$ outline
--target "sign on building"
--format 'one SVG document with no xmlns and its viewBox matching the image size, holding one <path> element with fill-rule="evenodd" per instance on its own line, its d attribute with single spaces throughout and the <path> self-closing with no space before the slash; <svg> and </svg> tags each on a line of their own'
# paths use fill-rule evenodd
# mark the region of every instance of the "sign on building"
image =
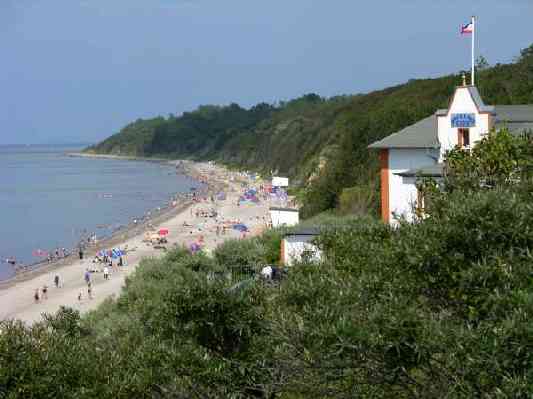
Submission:
<svg viewBox="0 0 533 399">
<path fill-rule="evenodd" d="M 451 115 L 451 122 L 452 128 L 466 128 L 475 127 L 476 123 L 476 119 L 475 114 L 471 113 L 457 113 Z"/>
</svg>

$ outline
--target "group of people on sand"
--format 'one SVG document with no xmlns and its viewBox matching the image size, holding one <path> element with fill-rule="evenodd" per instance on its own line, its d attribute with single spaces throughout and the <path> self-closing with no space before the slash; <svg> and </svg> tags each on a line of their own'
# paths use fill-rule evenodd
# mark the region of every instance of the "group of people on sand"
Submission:
<svg viewBox="0 0 533 399">
<path fill-rule="evenodd" d="M 48 287 L 45 283 L 41 288 L 35 288 L 33 296 L 35 303 L 39 303 L 41 300 L 45 300 L 48 299 Z M 54 282 L 54 286 L 57 288 L 61 288 L 63 287 L 63 283 L 60 275 L 59 274 L 55 274 L 53 282 Z"/>
</svg>

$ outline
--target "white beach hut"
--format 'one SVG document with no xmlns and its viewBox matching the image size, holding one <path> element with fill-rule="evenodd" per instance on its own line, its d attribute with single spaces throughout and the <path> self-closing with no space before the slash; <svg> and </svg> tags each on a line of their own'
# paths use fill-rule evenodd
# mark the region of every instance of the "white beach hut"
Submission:
<svg viewBox="0 0 533 399">
<path fill-rule="evenodd" d="M 309 228 L 302 228 L 286 234 L 283 238 L 281 244 L 281 262 L 283 265 L 290 266 L 305 259 L 315 262 L 319 262 L 322 258 L 322 253 L 313 240 L 319 236 L 319 229 L 315 227 L 311 227 Z"/>
<path fill-rule="evenodd" d="M 297 225 L 299 222 L 299 213 L 298 209 L 278 207 L 272 207 L 271 206 L 269 210 L 272 224 L 273 227 L 287 226 L 288 227 Z"/>
<path fill-rule="evenodd" d="M 272 178 L 272 186 L 275 187 L 288 187 L 289 185 L 289 179 L 286 177 L 278 177 L 276 176 Z"/>
</svg>

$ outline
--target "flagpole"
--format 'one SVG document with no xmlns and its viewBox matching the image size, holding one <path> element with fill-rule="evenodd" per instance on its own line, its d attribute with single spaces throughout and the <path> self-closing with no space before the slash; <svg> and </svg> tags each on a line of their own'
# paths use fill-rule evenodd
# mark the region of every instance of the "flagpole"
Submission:
<svg viewBox="0 0 533 399">
<path fill-rule="evenodd" d="M 472 59 L 471 70 L 471 85 L 474 86 L 475 84 L 475 34 L 476 30 L 475 23 L 475 16 L 472 16 L 472 36 L 471 55 Z"/>
</svg>

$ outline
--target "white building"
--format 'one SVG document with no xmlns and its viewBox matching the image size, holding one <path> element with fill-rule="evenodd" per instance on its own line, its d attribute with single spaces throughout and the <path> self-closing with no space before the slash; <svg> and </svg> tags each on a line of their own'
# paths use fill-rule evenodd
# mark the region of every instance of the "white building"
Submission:
<svg viewBox="0 0 533 399">
<path fill-rule="evenodd" d="M 416 181 L 417 177 L 432 177 L 438 179 L 442 177 L 443 163 L 446 153 L 456 146 L 467 148 L 485 136 L 491 129 L 506 126 L 512 133 L 519 133 L 533 128 L 533 105 L 501 106 L 488 106 L 484 104 L 476 87 L 464 85 L 456 89 L 447 109 L 438 110 L 432 115 L 369 146 L 372 149 L 378 149 L 381 167 L 380 175 L 381 181 L 381 215 L 385 222 L 395 224 L 400 217 L 412 221 L 417 207 L 421 204 L 422 199 L 417 190 Z"/>
<path fill-rule="evenodd" d="M 276 177 L 272 177 L 272 186 L 275 187 L 288 187 L 289 185 L 289 179 L 286 177 L 278 177 L 274 176 Z"/>
<path fill-rule="evenodd" d="M 272 225 L 274 227 L 286 226 L 288 227 L 296 225 L 299 223 L 299 212 L 297 209 L 277 207 L 270 207 L 269 209 Z"/>
<path fill-rule="evenodd" d="M 319 262 L 322 258 L 322 254 L 318 247 L 312 242 L 319 236 L 319 230 L 316 228 L 303 228 L 285 235 L 281 242 L 281 261 L 282 265 L 291 266 L 298 262 L 300 262 L 305 259 L 315 262 Z"/>
</svg>

